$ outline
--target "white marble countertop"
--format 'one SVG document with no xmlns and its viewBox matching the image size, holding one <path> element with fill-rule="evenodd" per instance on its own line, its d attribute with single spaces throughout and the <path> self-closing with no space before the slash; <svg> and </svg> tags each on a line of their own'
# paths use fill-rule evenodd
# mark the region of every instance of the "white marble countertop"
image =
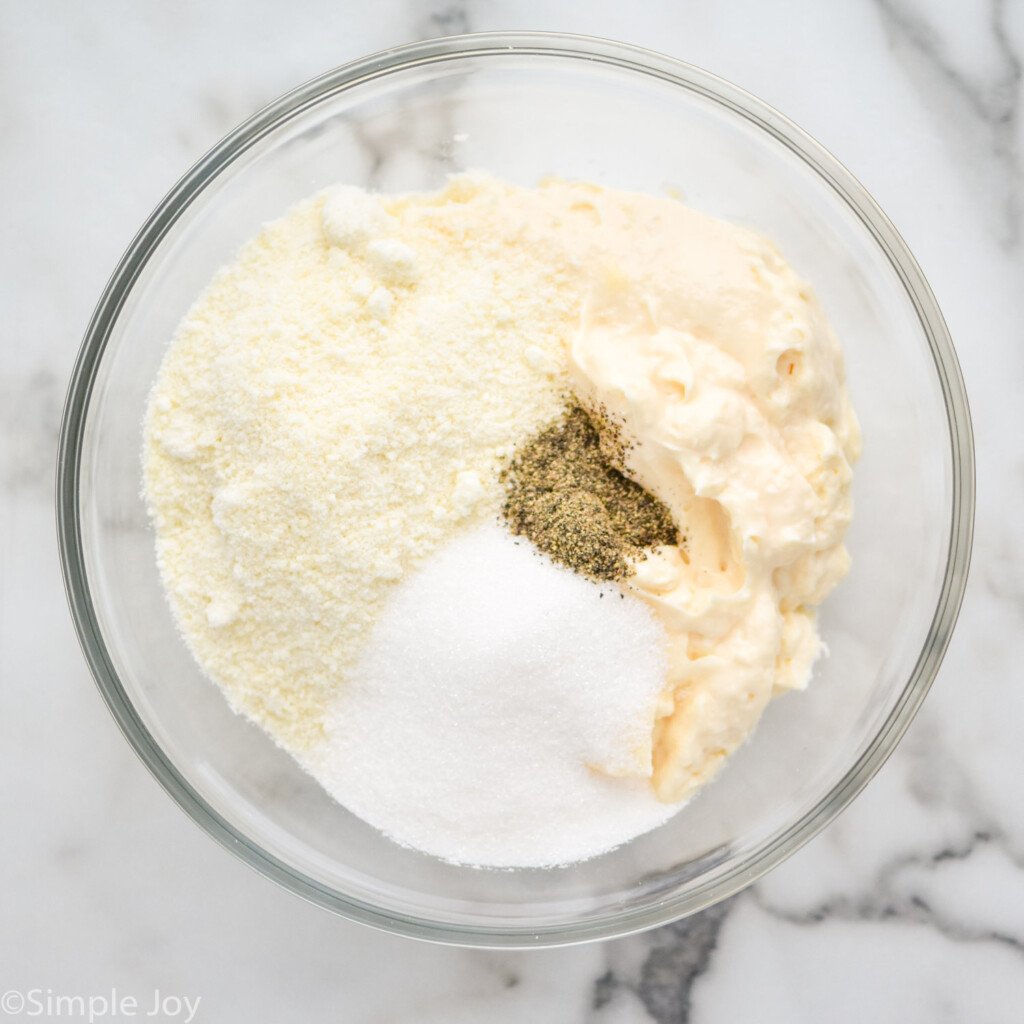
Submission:
<svg viewBox="0 0 1024 1024">
<path fill-rule="evenodd" d="M 1020 787 L 1024 726 L 1024 555 L 1019 514 L 1024 505 L 1024 371 L 1023 4 L 1017 0 L 850 0 L 841 4 L 736 2 L 731 4 L 526 2 L 454 3 L 230 0 L 203 5 L 0 1 L 0 233 L 0 300 L 4 361 L 0 382 L 0 732 L 3 898 L 0 907 L 0 991 L 134 996 L 141 1014 L 160 996 L 201 998 L 196 1021 L 579 1022 L 1001 1022 L 1020 1021 L 1024 999 L 1024 802 Z M 526 953 L 455 950 L 389 937 L 333 917 L 272 886 L 209 841 L 166 798 L 119 735 L 91 683 L 71 628 L 59 579 L 52 511 L 53 462 L 59 413 L 68 374 L 92 305 L 130 236 L 176 177 L 228 129 L 289 86 L 363 53 L 424 36 L 499 28 L 548 28 L 616 37 L 661 49 L 733 80 L 782 109 L 834 152 L 867 185 L 909 241 L 940 299 L 962 360 L 978 433 L 979 505 L 973 574 L 957 633 L 932 694 L 898 751 L 855 804 L 817 839 L 754 888 L 702 915 L 651 933 L 605 944 Z"/>
</svg>

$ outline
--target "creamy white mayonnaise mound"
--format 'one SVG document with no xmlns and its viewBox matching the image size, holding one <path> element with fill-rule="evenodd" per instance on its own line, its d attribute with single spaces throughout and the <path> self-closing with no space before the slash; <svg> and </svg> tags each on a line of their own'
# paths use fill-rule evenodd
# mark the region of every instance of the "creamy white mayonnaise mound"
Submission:
<svg viewBox="0 0 1024 1024">
<path fill-rule="evenodd" d="M 682 533 L 680 544 L 660 548 L 637 562 L 630 587 L 657 611 L 671 639 L 668 681 L 654 727 L 653 784 L 660 798 L 677 802 L 707 780 L 753 729 L 771 695 L 805 686 L 822 647 L 815 625 L 815 608 L 849 569 L 843 538 L 851 519 L 851 466 L 861 450 L 859 427 L 846 391 L 841 351 L 815 297 L 767 239 L 665 200 L 600 191 L 589 199 L 608 234 L 570 348 L 572 380 L 583 399 L 621 423 L 632 444 L 626 455 L 627 472 L 671 509 Z"/>
</svg>

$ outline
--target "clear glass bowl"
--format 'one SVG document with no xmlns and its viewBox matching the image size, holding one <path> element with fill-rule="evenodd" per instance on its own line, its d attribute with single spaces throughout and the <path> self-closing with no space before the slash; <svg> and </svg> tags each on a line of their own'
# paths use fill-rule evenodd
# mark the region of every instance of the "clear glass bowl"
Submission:
<svg viewBox="0 0 1024 1024">
<path fill-rule="evenodd" d="M 64 575 L 77 630 L 99 688 L 124 733 L 161 784 L 201 827 L 259 871 L 313 902 L 374 926 L 439 941 L 499 946 L 555 944 L 620 935 L 695 912 L 747 885 L 816 834 L 855 796 L 890 753 L 926 694 L 950 636 L 965 586 L 973 519 L 973 452 L 966 396 L 953 348 L 935 300 L 906 246 L 865 190 L 821 147 L 766 104 L 703 71 L 636 47 L 585 38 L 527 33 L 445 38 L 368 57 L 307 83 L 263 110 L 223 140 L 182 179 L 146 222 L 115 271 L 90 323 L 71 382 L 61 435 L 57 510 Z M 866 453 L 856 472 L 851 574 L 824 606 L 820 624 L 832 655 L 818 666 L 809 690 L 774 701 L 756 732 L 720 775 L 665 827 L 591 861 L 563 869 L 504 871 L 458 868 L 397 846 L 338 806 L 258 729 L 230 711 L 219 690 L 204 678 L 177 634 L 154 564 L 153 539 L 140 493 L 141 422 L 147 394 L 175 326 L 212 274 L 265 221 L 323 186 L 341 181 L 386 190 L 433 189 L 452 171 L 480 168 L 526 185 L 553 174 L 653 192 L 677 187 L 691 206 L 765 232 L 817 290 L 845 348 L 851 392 L 862 422 Z"/>
</svg>

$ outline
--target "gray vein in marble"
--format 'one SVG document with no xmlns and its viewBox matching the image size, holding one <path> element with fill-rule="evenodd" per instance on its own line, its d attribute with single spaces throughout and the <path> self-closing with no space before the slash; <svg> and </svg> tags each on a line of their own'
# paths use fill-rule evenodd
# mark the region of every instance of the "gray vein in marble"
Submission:
<svg viewBox="0 0 1024 1024">
<path fill-rule="evenodd" d="M 964 845 L 947 847 L 928 855 L 910 854 L 895 858 L 883 867 L 870 891 L 855 899 L 844 897 L 825 899 L 810 909 L 797 912 L 785 909 L 765 899 L 759 887 L 750 890 L 750 896 L 764 913 L 773 918 L 793 925 L 810 926 L 832 920 L 881 922 L 892 921 L 921 924 L 933 929 L 949 940 L 966 943 L 991 943 L 1007 947 L 1024 958 L 1024 921 L 1020 933 L 1014 934 L 994 929 L 974 928 L 932 907 L 924 897 L 917 893 L 901 894 L 896 891 L 896 881 L 901 873 L 912 868 L 934 871 L 940 865 L 949 860 L 965 860 L 986 844 L 1002 844 L 1002 836 L 978 831 Z"/>
<path fill-rule="evenodd" d="M 600 1011 L 613 1002 L 622 989 L 629 991 L 640 1001 L 652 1021 L 662 1024 L 687 1024 L 690 1018 L 691 994 L 694 985 L 707 969 L 715 953 L 719 934 L 733 901 L 718 904 L 701 913 L 607 947 L 608 969 L 594 981 L 591 1004 L 595 1019 L 600 1019 Z M 627 945 L 641 943 L 647 950 L 638 970 L 623 962 Z"/>
<path fill-rule="evenodd" d="M 1024 850 L 1011 837 L 992 813 L 983 793 L 979 791 L 976 782 L 959 761 L 959 752 L 949 739 L 947 732 L 926 709 L 916 718 L 913 729 L 900 741 L 899 756 L 910 759 L 907 781 L 909 796 L 932 812 L 944 809 L 952 812 L 969 830 L 959 845 L 949 845 L 937 853 L 918 857 L 925 862 L 940 863 L 953 855 L 950 851 L 963 849 L 968 852 L 981 842 L 993 843 L 1019 869 L 1024 870 Z"/>
<path fill-rule="evenodd" d="M 1019 543 L 1019 529 L 1015 520 L 998 523 L 998 536 L 992 538 L 994 550 L 981 569 L 981 576 L 987 592 L 999 601 L 1012 605 L 1016 613 L 1024 620 L 1024 552 Z M 1024 462 L 1016 461 L 1007 476 L 1015 484 L 1014 493 L 1018 503 L 1024 496 Z"/>
<path fill-rule="evenodd" d="M 474 958 L 480 968 L 495 979 L 503 989 L 512 989 L 520 985 L 522 977 L 516 963 L 516 954 L 493 950 L 478 951 Z"/>
<path fill-rule="evenodd" d="M 12 492 L 25 490 L 48 499 L 52 492 L 55 456 L 62 397 L 62 382 L 50 368 L 34 370 L 27 379 L 17 375 L 5 380 L 0 388 L 0 485 Z"/>
<path fill-rule="evenodd" d="M 384 176 L 389 163 L 400 154 L 410 154 L 429 165 L 440 167 L 446 174 L 459 170 L 452 146 L 458 108 L 458 82 L 436 84 L 438 91 L 428 126 L 408 124 L 404 119 L 372 127 L 364 121 L 350 122 L 353 137 L 364 153 L 367 161 L 367 168 L 362 184 L 372 189 L 385 189 Z M 424 40 L 443 35 L 465 33 L 473 31 L 466 7 L 458 4 L 449 4 L 428 11 L 416 23 L 415 39 Z"/>
<path fill-rule="evenodd" d="M 1017 131 L 1021 109 L 1022 62 L 1014 48 L 1006 28 L 1006 0 L 990 0 L 988 27 L 994 42 L 998 60 L 985 81 L 977 82 L 953 63 L 946 51 L 941 33 L 921 15 L 914 11 L 902 0 L 875 0 L 891 40 L 919 55 L 936 76 L 966 102 L 968 109 L 987 127 L 993 156 L 1004 176 L 1004 194 L 1000 199 L 1005 225 L 1001 240 L 1008 249 L 1018 244 L 1021 234 L 1021 184 L 1024 179 L 1017 142 Z"/>
<path fill-rule="evenodd" d="M 465 5 L 452 3 L 430 11 L 418 26 L 417 38 L 425 39 L 443 35 L 451 35 L 464 34 L 473 31 L 468 12 Z"/>
<path fill-rule="evenodd" d="M 902 740 L 898 755 L 907 763 L 907 790 L 909 795 L 921 805 L 930 809 L 948 808 L 967 822 L 974 833 L 994 833 L 999 827 L 979 810 L 979 799 L 971 780 L 957 762 L 955 755 L 938 723 L 926 713 L 922 713 L 915 721 L 913 729 Z"/>
</svg>

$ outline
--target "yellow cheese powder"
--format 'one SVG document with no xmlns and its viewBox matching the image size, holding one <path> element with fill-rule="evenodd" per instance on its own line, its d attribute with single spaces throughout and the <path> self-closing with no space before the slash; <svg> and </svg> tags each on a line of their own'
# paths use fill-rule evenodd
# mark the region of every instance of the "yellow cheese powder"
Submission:
<svg viewBox="0 0 1024 1024">
<path fill-rule="evenodd" d="M 264 228 L 213 280 L 178 327 L 151 396 L 144 430 L 144 485 L 156 529 L 159 565 L 176 616 L 194 655 L 239 709 L 300 758 L 321 740 L 324 710 L 352 665 L 396 581 L 460 529 L 497 512 L 502 499 L 499 470 L 521 437 L 561 413 L 566 345 L 579 317 L 578 295 L 536 251 L 516 207 L 531 193 L 464 176 L 437 194 L 382 199 L 344 186 L 319 194 Z"/>
</svg>

